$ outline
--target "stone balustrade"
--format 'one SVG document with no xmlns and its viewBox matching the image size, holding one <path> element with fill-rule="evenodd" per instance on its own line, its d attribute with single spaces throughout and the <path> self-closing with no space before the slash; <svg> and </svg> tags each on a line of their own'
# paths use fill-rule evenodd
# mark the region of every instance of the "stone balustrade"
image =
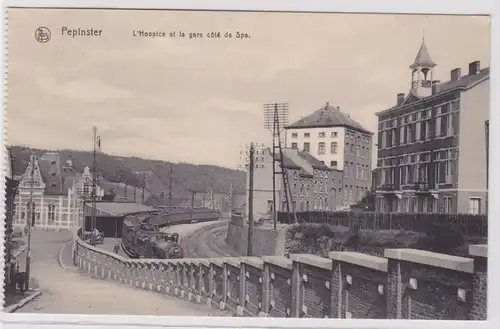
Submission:
<svg viewBox="0 0 500 329">
<path fill-rule="evenodd" d="M 487 247 L 483 245 L 470 246 L 470 258 L 466 258 L 410 249 L 387 249 L 383 258 L 355 252 L 331 252 L 328 258 L 305 254 L 295 254 L 287 258 L 276 256 L 165 260 L 161 259 L 130 259 L 90 246 L 77 238 L 74 264 L 93 276 L 114 281 L 191 301 L 195 303 L 206 303 L 215 308 L 226 309 L 238 316 L 323 318 L 435 319 L 486 320 L 486 297 Z"/>
</svg>

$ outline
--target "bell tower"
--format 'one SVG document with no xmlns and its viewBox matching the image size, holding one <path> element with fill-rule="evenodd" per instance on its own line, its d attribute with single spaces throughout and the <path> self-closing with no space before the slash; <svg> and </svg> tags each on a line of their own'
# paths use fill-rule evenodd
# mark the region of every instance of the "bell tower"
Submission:
<svg viewBox="0 0 500 329">
<path fill-rule="evenodd" d="M 410 67 L 411 71 L 411 91 L 415 96 L 420 97 L 429 97 L 432 93 L 432 84 L 434 83 L 433 76 L 433 69 L 436 65 L 431 58 L 428 51 L 425 43 L 425 39 L 422 39 L 422 43 L 413 63 Z"/>
</svg>

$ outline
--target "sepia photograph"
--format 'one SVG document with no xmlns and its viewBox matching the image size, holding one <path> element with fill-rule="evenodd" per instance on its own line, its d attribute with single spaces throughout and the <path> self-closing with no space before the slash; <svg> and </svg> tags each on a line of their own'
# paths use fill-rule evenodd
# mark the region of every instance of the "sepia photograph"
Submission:
<svg viewBox="0 0 500 329">
<path fill-rule="evenodd" d="M 4 313 L 364 319 L 448 320 L 487 320 L 488 186 L 490 93 L 490 16 L 461 15 L 383 14 L 30 8 L 9 7 L 6 16 L 8 22 L 5 127 L 6 176 L 4 250 Z"/>
</svg>

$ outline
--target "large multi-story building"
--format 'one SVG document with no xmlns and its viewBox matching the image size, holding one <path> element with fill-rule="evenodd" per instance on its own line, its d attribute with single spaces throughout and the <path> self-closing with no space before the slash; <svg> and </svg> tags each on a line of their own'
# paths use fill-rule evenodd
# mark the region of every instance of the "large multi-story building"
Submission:
<svg viewBox="0 0 500 329">
<path fill-rule="evenodd" d="M 290 190 L 295 211 L 335 210 L 341 207 L 344 203 L 342 191 L 342 171 L 330 168 L 309 154 L 295 149 L 283 149 L 283 160 L 290 186 Z M 254 218 L 269 217 L 273 206 L 273 153 L 267 148 L 256 149 L 255 156 L 253 194 L 253 210 Z M 287 211 L 282 178 L 277 174 L 275 187 L 276 195 L 276 206 L 278 211 Z M 276 171 L 280 173 L 280 157 L 276 154 Z M 247 179 L 247 194 L 249 188 Z"/>
<path fill-rule="evenodd" d="M 424 41 L 421 46 L 411 67 L 411 87 L 408 95 L 398 94 L 396 105 L 377 114 L 378 118 L 378 154 L 377 166 L 379 170 L 377 177 L 377 210 L 383 212 L 433 212 L 486 214 L 487 182 L 487 147 L 485 135 L 485 123 L 489 118 L 489 68 L 480 69 L 480 61 L 470 62 L 467 73 L 462 75 L 460 67 L 451 70 L 448 82 L 441 82 L 434 79 L 434 69 L 436 65 L 431 58 Z"/>
<path fill-rule="evenodd" d="M 343 180 L 344 206 L 349 206 L 361 200 L 371 186 L 372 133 L 364 128 L 346 114 L 341 112 L 340 108 L 327 104 L 322 108 L 286 127 L 286 147 L 306 152 L 330 168 L 341 170 L 343 173 L 342 182 Z"/>
<path fill-rule="evenodd" d="M 33 226 L 44 229 L 63 230 L 72 228 L 76 225 L 80 225 L 83 218 L 84 204 L 85 200 L 89 200 L 92 189 L 92 176 L 87 166 L 83 174 L 77 173 L 73 167 L 71 161 L 61 164 L 60 153 L 50 152 L 39 158 L 32 157 L 25 170 L 19 179 L 19 191 L 17 196 L 14 226 L 19 227 L 25 227 L 28 221 L 32 176 L 32 168 L 34 164 L 33 187 L 33 201 L 35 208 Z M 96 192 L 98 200 L 104 195 L 103 190 L 97 186 Z"/>
</svg>

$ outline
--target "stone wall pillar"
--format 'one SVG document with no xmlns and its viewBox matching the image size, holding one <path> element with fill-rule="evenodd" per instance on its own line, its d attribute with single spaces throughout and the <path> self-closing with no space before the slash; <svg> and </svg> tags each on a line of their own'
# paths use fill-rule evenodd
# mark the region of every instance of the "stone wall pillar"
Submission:
<svg viewBox="0 0 500 329">
<path fill-rule="evenodd" d="M 344 318 L 344 315 L 342 311 L 343 281 L 344 280 L 342 272 L 342 268 L 341 263 L 334 260 L 332 266 L 332 270 L 331 293 L 331 318 Z M 331 252 L 329 257 L 333 259 L 333 256 Z"/>
<path fill-rule="evenodd" d="M 302 280 L 300 268 L 300 263 L 296 260 L 292 259 L 292 266 L 291 295 L 292 300 L 291 301 L 291 317 L 300 317 L 302 300 L 301 296 L 302 288 Z"/>
<path fill-rule="evenodd" d="M 292 254 L 290 257 L 293 263 L 292 270 L 292 317 L 317 317 L 326 318 L 330 317 L 331 299 L 330 293 L 331 281 L 332 261 L 329 259 L 309 254 Z"/>
<path fill-rule="evenodd" d="M 260 316 L 285 317 L 291 317 L 292 301 L 292 275 L 293 262 L 287 258 L 279 256 L 263 256 L 263 272 L 264 276 L 263 281 L 262 310 Z M 275 299 L 281 299 L 283 305 L 280 307 L 276 306 L 271 306 L 271 302 Z"/>
<path fill-rule="evenodd" d="M 356 252 L 330 252 L 329 256 L 332 260 L 331 303 L 331 317 L 336 318 L 354 318 L 377 319 L 385 319 L 387 316 L 387 305 L 385 300 L 386 288 L 388 280 L 387 271 L 388 262 L 386 258 L 378 257 Z M 356 303 L 349 303 L 349 296 L 357 297 Z"/>
<path fill-rule="evenodd" d="M 468 320 L 472 302 L 472 280 L 474 268 L 473 259 L 413 249 L 386 249 L 384 254 L 388 261 L 389 285 L 387 296 L 388 318 L 393 319 L 419 319 L 426 318 L 436 320 Z M 448 301 L 443 304 L 443 300 Z"/>
<path fill-rule="evenodd" d="M 472 302 L 471 311 L 469 317 L 470 320 L 487 320 L 487 258 L 488 249 L 486 244 L 482 245 L 473 245 L 469 246 L 469 254 L 474 258 L 474 266 L 472 296 Z"/>
</svg>

